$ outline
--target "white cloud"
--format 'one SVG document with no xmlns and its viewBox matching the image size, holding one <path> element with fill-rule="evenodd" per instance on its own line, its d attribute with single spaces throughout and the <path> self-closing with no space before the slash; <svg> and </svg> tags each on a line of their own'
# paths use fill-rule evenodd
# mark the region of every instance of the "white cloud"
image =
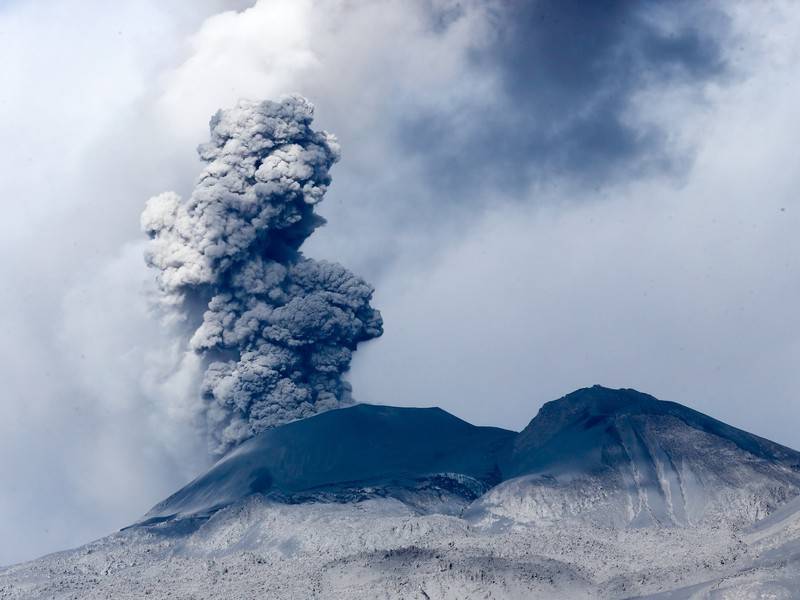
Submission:
<svg viewBox="0 0 800 600">
<path fill-rule="evenodd" d="M 0 224 L 0 275 L 4 283 L 0 291 L 0 360 L 5 389 L 0 406 L 0 541 L 0 565 L 88 540 L 126 524 L 199 469 L 206 457 L 197 450 L 192 419 L 197 375 L 190 361 L 169 369 L 181 356 L 168 333 L 147 312 L 141 284 L 152 279 L 141 257 L 142 247 L 124 245 L 139 238 L 138 216 L 151 184 L 167 181 L 171 170 L 180 171 L 180 161 L 154 166 L 152 162 L 169 153 L 156 143 L 152 152 L 142 151 L 142 133 L 154 130 L 147 120 L 147 100 L 156 74 L 176 51 L 184 30 L 193 30 L 204 11 L 220 9 L 217 2 L 194 3 L 194 15 L 165 9 L 152 2 L 127 3 L 69 2 L 6 3 L 0 10 L 0 73 L 0 134 L 5 142 L 0 149 L 3 218 Z"/>
<path fill-rule="evenodd" d="M 189 52 L 184 62 L 163 76 L 163 91 L 155 105 L 163 123 L 191 143 L 206 135 L 209 118 L 220 108 L 232 106 L 241 98 L 266 99 L 295 91 L 291 88 L 303 73 L 320 64 L 311 46 L 310 16 L 314 6 L 310 0 L 275 0 L 260 3 L 240 12 L 228 11 L 209 17 L 188 40 Z"/>
</svg>

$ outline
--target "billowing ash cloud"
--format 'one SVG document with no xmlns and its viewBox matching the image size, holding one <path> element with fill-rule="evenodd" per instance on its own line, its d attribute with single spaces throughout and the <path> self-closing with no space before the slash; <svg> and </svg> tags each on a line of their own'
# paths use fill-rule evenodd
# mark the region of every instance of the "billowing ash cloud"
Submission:
<svg viewBox="0 0 800 600">
<path fill-rule="evenodd" d="M 304 241 L 324 220 L 313 211 L 330 184 L 329 168 L 339 159 L 339 147 L 333 135 L 312 130 L 313 106 L 301 96 L 288 96 L 277 102 L 240 101 L 235 108 L 220 111 L 210 120 L 211 140 L 197 149 L 206 164 L 188 201 L 169 191 L 150 199 L 142 216 L 142 227 L 152 237 L 145 260 L 158 271 L 157 281 L 166 304 L 198 325 L 190 340 L 190 347 L 208 360 L 203 385 L 208 427 L 214 453 L 219 454 L 262 430 L 351 402 L 350 386 L 343 378 L 358 343 L 382 335 L 381 314 L 370 306 L 373 287 L 340 265 L 307 258 L 298 250 Z"/>
</svg>

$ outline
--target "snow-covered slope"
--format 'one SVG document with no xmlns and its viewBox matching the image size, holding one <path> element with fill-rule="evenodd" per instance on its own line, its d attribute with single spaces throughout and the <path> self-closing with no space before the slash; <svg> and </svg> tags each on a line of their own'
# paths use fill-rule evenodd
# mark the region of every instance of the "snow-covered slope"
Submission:
<svg viewBox="0 0 800 600">
<path fill-rule="evenodd" d="M 0 570 L 0 599 L 257 598 L 521 598 L 795 598 L 800 585 L 800 454 L 682 407 L 634 391 L 593 387 L 546 404 L 522 433 L 475 427 L 437 409 L 400 409 L 365 405 L 335 411 L 272 430 L 240 446 L 209 471 L 154 508 L 139 524 L 84 547 Z"/>
<path fill-rule="evenodd" d="M 682 405 L 658 400 L 634 390 L 613 390 L 597 386 L 577 391 L 545 405 L 527 427 L 515 438 L 510 455 L 500 466 L 506 480 L 477 501 L 470 510 L 471 518 L 498 518 L 545 523 L 579 519 L 611 526 L 681 526 L 723 520 L 742 525 L 753 523 L 800 493 L 800 453 L 727 425 Z"/>
<path fill-rule="evenodd" d="M 420 600 L 431 599 L 533 599 L 628 598 L 695 586 L 704 586 L 748 569 L 756 557 L 739 532 L 723 527 L 661 528 L 608 528 L 578 524 L 567 527 L 516 526 L 500 528 L 469 523 L 457 517 L 437 514 L 421 514 L 395 499 L 372 499 L 357 503 L 275 503 L 257 495 L 217 512 L 205 521 L 190 521 L 184 531 L 169 523 L 131 528 L 72 551 L 60 553 L 0 571 L 1 600 L 79 600 L 165 598 L 202 600 L 353 599 Z"/>
<path fill-rule="evenodd" d="M 687 598 L 728 600 L 743 599 L 755 599 L 792 600 L 800 597 L 800 498 L 796 498 L 741 533 L 741 539 L 746 549 L 746 560 L 740 561 L 736 568 L 729 569 L 724 573 L 696 584 L 667 591 L 653 596 L 662 600 Z"/>
</svg>

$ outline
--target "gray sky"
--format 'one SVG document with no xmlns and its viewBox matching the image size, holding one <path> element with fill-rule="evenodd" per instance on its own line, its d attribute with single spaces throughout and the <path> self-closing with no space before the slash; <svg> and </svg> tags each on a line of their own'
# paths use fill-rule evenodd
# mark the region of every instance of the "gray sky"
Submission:
<svg viewBox="0 0 800 600">
<path fill-rule="evenodd" d="M 0 412 L 0 565 L 71 546 L 126 525 L 202 469 L 207 461 L 196 427 L 199 366 L 147 310 L 153 275 L 143 264 L 139 215 L 147 198 L 168 188 L 187 194 L 199 169 L 194 147 L 207 138 L 208 117 L 241 97 L 260 99 L 298 91 L 317 104 L 317 125 L 338 135 L 344 152 L 321 212 L 330 222 L 303 247 L 309 256 L 340 261 L 376 285 L 375 306 L 384 312 L 385 335 L 358 350 L 350 378 L 359 401 L 403 405 L 438 405 L 476 423 L 521 429 L 544 402 L 591 383 L 637 389 L 686 404 L 773 440 L 799 448 L 800 252 L 796 133 L 800 124 L 800 10 L 792 3 L 402 1 L 264 0 L 248 10 L 249 2 L 20 2 L 0 1 L 0 55 L 14 59 L 0 62 L 0 183 L 4 192 L 0 271 L 0 356 L 5 384 Z"/>
</svg>

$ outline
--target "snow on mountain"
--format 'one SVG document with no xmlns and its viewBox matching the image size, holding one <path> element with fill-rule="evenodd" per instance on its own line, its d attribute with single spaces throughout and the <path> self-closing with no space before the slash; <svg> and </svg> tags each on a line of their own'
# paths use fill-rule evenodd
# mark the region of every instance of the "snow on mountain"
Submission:
<svg viewBox="0 0 800 600">
<path fill-rule="evenodd" d="M 611 526 L 691 526 L 703 521 L 726 520 L 742 526 L 757 521 L 800 492 L 800 453 L 730 426 L 681 405 L 660 400 L 633 390 L 613 390 L 597 386 L 577 391 L 545 405 L 527 427 L 514 439 L 509 459 L 502 465 L 503 478 L 510 478 L 477 501 L 470 509 L 471 518 L 490 517 L 546 523 L 578 518 Z"/>
<path fill-rule="evenodd" d="M 800 597 L 800 498 L 795 498 L 772 514 L 744 530 L 741 538 L 747 550 L 748 560 L 742 561 L 737 568 L 699 583 L 657 594 L 652 597 L 664 600 L 683 598 L 697 598 L 721 600 L 760 598 L 790 600 Z"/>
<path fill-rule="evenodd" d="M 383 598 L 387 599 L 478 598 L 795 598 L 800 585 L 800 454 L 680 406 L 636 392 L 593 387 L 546 404 L 522 433 L 472 426 L 438 409 L 407 409 L 362 405 L 330 412 L 268 431 L 241 445 L 203 475 L 154 508 L 137 525 L 77 549 L 0 570 L 0 599 L 257 598 Z"/>
</svg>

